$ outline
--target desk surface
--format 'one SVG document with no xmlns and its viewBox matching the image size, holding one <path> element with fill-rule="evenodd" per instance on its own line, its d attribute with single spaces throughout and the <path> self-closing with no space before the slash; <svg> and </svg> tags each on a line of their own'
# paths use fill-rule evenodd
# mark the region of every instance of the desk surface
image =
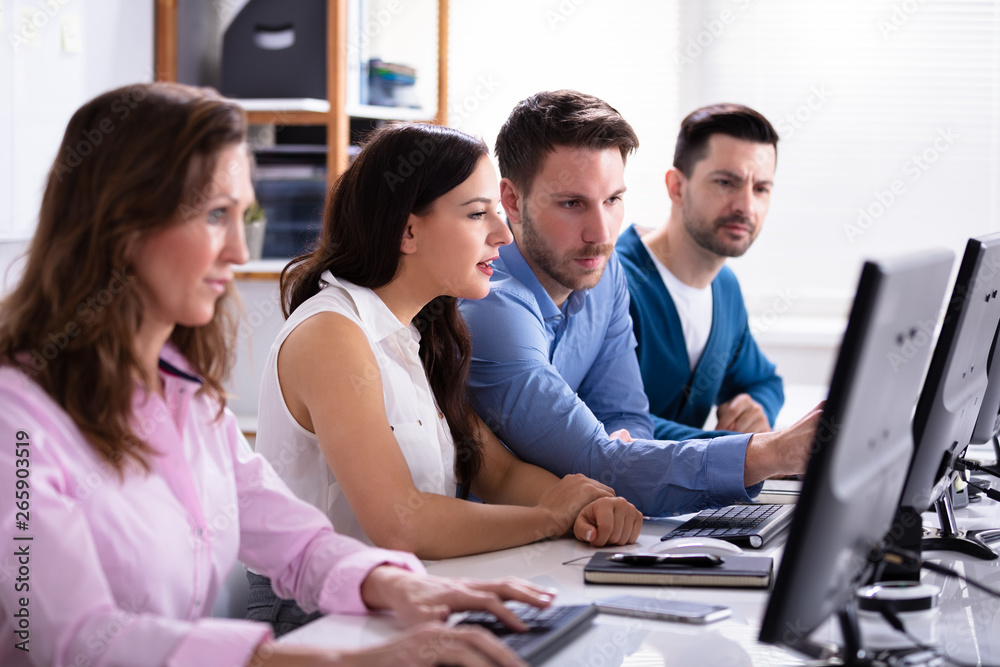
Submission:
<svg viewBox="0 0 1000 667">
<path fill-rule="evenodd" d="M 514 575 L 559 591 L 557 604 L 587 603 L 610 595 L 631 594 L 729 605 L 733 610 L 731 618 L 704 626 L 599 615 L 594 625 L 545 665 L 593 665 L 597 667 L 620 665 L 802 665 L 803 656 L 756 641 L 767 600 L 767 590 L 755 590 L 583 584 L 583 566 L 595 549 L 569 538 L 496 552 L 426 563 L 431 574 L 458 577 L 494 578 Z M 970 663 L 1000 663 L 1000 600 L 933 573 L 923 579 L 940 587 L 942 608 L 905 619 L 914 635 L 937 640 L 934 644 L 950 655 Z M 378 644 L 401 628 L 393 617 L 329 615 L 282 638 L 283 642 L 354 648 Z M 1000 561 L 983 562 L 946 552 L 931 552 L 926 555 L 993 586 L 1000 587 Z M 963 528 L 1000 527 L 1000 504 L 986 501 L 956 512 Z M 641 551 L 658 542 L 659 537 L 681 521 L 677 519 L 646 520 L 638 544 L 615 551 Z M 862 631 L 867 647 L 890 639 L 904 645 L 881 620 L 863 619 Z M 812 636 L 821 640 L 837 640 L 838 632 L 829 622 Z M 780 558 L 783 539 L 753 553 Z M 927 514 L 926 523 L 933 523 L 933 515 Z"/>
</svg>

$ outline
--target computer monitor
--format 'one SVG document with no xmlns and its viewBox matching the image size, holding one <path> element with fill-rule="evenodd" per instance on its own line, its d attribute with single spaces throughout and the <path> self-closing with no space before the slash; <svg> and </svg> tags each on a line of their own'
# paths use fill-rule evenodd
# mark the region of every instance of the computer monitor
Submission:
<svg viewBox="0 0 1000 667">
<path fill-rule="evenodd" d="M 871 572 L 870 553 L 879 547 L 896 510 L 913 447 L 911 417 L 930 353 L 930 341 L 942 304 L 954 257 L 949 251 L 936 251 L 883 262 L 869 262 L 864 265 L 817 433 L 781 563 L 760 630 L 760 641 L 788 646 L 811 655 L 809 635 L 830 616 L 839 612 L 845 639 L 845 658 L 856 656 L 860 648 L 853 616 L 853 593 Z"/>
<path fill-rule="evenodd" d="M 907 477 L 892 535 L 895 545 L 915 552 L 931 549 L 947 549 L 984 559 L 996 559 L 997 555 L 978 532 L 960 530 L 955 519 L 951 489 L 955 479 L 955 462 L 970 443 L 988 385 L 988 360 L 1000 320 L 1000 233 L 969 238 L 913 419 L 914 454 Z M 920 513 L 936 508 L 941 524 L 941 529 L 923 529 Z M 919 574 L 911 571 L 910 579 Z"/>
<path fill-rule="evenodd" d="M 997 344 L 1000 337 L 1000 326 L 998 326 L 987 360 L 987 372 L 988 384 L 977 420 L 973 430 L 970 444 L 992 444 L 1000 465 L 1000 440 L 998 436 L 1000 432 L 1000 357 L 997 353 Z"/>
</svg>

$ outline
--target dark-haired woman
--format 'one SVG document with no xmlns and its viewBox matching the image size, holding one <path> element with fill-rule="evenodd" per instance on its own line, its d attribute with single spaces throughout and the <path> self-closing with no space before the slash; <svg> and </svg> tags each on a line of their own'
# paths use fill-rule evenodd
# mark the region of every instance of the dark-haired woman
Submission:
<svg viewBox="0 0 1000 667">
<path fill-rule="evenodd" d="M 338 531 L 386 547 L 412 551 L 421 558 L 436 559 L 506 548 L 569 532 L 596 546 L 634 542 L 641 526 L 641 514 L 607 487 L 577 474 L 560 479 L 511 455 L 473 411 L 467 399 L 467 376 L 471 355 L 469 337 L 455 304 L 457 298 L 483 298 L 490 289 L 491 262 L 512 236 L 498 213 L 498 182 L 484 142 L 447 127 L 414 124 L 389 127 L 376 132 L 333 189 L 327 203 L 323 233 L 315 251 L 293 262 L 282 275 L 282 297 L 288 318 L 265 363 L 259 407 L 258 447 L 295 492 L 327 513 Z M 471 492 L 485 503 L 461 498 Z"/>
<path fill-rule="evenodd" d="M 351 613 L 388 608 L 408 623 L 440 618 L 453 609 L 488 609 L 511 619 L 501 600 L 508 597 L 544 606 L 551 597 L 528 584 L 455 582 L 427 576 L 413 555 L 370 547 L 334 532 L 324 514 L 293 496 L 262 457 L 251 452 L 224 404 L 222 385 L 232 358 L 226 343 L 234 331 L 228 303 L 233 265 L 247 260 L 242 215 L 253 199 L 243 111 L 210 90 L 149 83 L 107 93 L 82 106 L 70 120 L 44 193 L 39 221 L 20 283 L 0 305 L 0 492 L 0 540 L 8 549 L 0 591 L 0 665 L 267 665 L 400 664 L 516 662 L 515 657 L 488 634 L 448 628 L 437 621 L 410 629 L 382 647 L 348 652 L 274 645 L 268 625 L 206 617 L 237 558 L 271 577 L 276 589 L 311 610 Z M 81 160 L 68 158 L 92 136 L 100 136 Z M 115 113 L 127 98 L 129 115 Z"/>
</svg>

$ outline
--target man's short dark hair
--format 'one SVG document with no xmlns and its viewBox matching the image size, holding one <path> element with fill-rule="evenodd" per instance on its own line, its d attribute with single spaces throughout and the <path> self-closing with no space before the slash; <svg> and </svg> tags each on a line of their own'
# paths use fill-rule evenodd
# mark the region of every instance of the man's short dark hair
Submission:
<svg viewBox="0 0 1000 667">
<path fill-rule="evenodd" d="M 762 114 L 744 105 L 728 103 L 722 103 L 702 107 L 692 112 L 682 121 L 676 144 L 673 165 L 677 169 L 687 177 L 691 177 L 696 163 L 706 156 L 710 137 L 715 134 L 721 134 L 756 143 L 774 145 L 776 157 L 779 137 L 774 128 Z"/>
<path fill-rule="evenodd" d="M 638 139 L 633 129 L 617 110 L 599 98 L 572 90 L 538 92 L 517 104 L 500 130 L 495 145 L 501 177 L 508 178 L 521 190 L 528 192 L 534 177 L 540 172 L 545 155 L 559 146 L 599 149 L 619 148 L 623 160 L 638 147 Z"/>
</svg>

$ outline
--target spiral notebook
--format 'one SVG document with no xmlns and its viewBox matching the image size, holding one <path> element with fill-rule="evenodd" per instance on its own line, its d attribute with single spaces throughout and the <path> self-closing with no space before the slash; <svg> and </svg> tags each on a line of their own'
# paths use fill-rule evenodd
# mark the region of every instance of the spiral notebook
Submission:
<svg viewBox="0 0 1000 667">
<path fill-rule="evenodd" d="M 584 568 L 584 582 L 593 583 L 682 586 L 761 588 L 770 586 L 773 574 L 773 559 L 766 556 L 726 555 L 720 565 L 712 567 L 668 566 L 638 566 L 606 560 L 615 552 L 597 552 Z"/>
</svg>

